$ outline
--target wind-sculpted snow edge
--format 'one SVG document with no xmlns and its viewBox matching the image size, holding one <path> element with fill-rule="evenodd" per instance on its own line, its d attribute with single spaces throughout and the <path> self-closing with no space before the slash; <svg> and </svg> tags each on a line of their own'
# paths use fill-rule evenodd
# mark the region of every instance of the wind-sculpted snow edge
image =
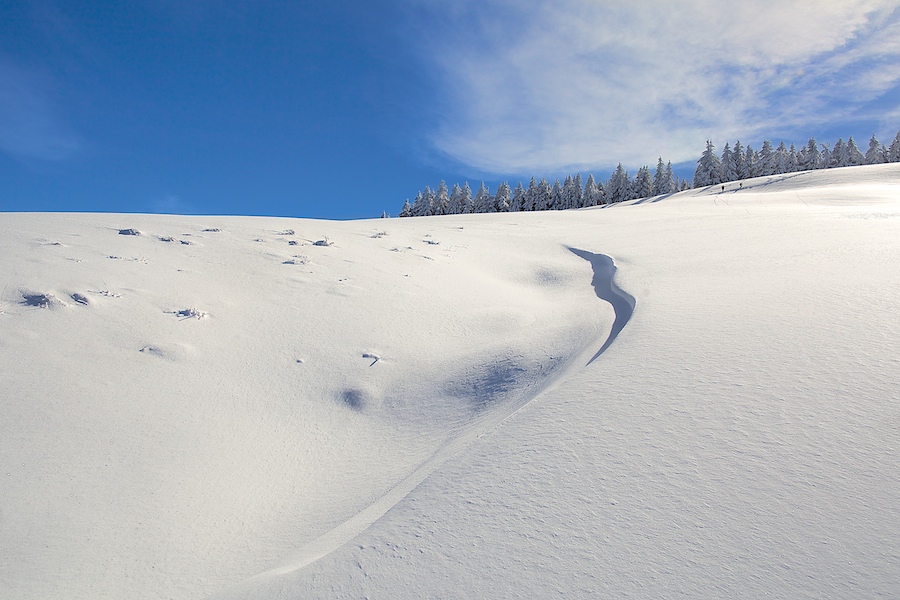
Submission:
<svg viewBox="0 0 900 600">
<path fill-rule="evenodd" d="M 363 532 L 400 502 L 434 472 L 477 440 L 495 429 L 549 390 L 554 388 L 575 370 L 591 364 L 610 346 L 630 319 L 635 305 L 634 297 L 619 288 L 613 281 L 616 269 L 613 259 L 606 255 L 592 253 L 566 246 L 568 250 L 591 263 L 594 273 L 592 281 L 597 297 L 611 304 L 615 313 L 614 321 L 600 349 L 584 364 L 583 360 L 597 341 L 588 343 L 561 362 L 526 393 L 506 404 L 505 409 L 473 420 L 470 426 L 438 447 L 431 456 L 377 500 L 333 529 L 306 544 L 271 568 L 208 597 L 208 600 L 221 600 L 256 596 L 259 590 L 258 585 L 268 579 L 272 585 L 281 577 L 296 572 L 334 552 Z"/>
<path fill-rule="evenodd" d="M 591 263 L 594 273 L 592 284 L 598 297 L 611 304 L 615 313 L 615 319 L 608 337 L 600 348 L 587 363 L 588 365 L 595 361 L 615 340 L 619 334 L 632 317 L 636 304 L 635 298 L 617 286 L 614 279 L 617 268 L 612 258 L 603 254 L 596 254 L 574 248 L 568 247 L 571 252 Z"/>
</svg>

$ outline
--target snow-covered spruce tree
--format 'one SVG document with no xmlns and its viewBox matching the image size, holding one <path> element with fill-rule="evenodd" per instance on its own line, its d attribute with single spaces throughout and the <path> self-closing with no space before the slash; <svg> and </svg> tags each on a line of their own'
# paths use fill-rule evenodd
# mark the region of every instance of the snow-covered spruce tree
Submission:
<svg viewBox="0 0 900 600">
<path fill-rule="evenodd" d="M 525 195 L 522 210 L 527 211 L 532 211 L 537 210 L 537 182 L 534 176 L 532 176 L 525 192 Z"/>
<path fill-rule="evenodd" d="M 775 175 L 777 172 L 777 159 L 771 143 L 769 140 L 764 140 L 763 144 L 759 152 L 756 174 L 758 176 L 766 176 Z"/>
<path fill-rule="evenodd" d="M 589 174 L 587 181 L 584 186 L 583 199 L 582 205 L 585 207 L 596 206 L 601 203 L 601 194 L 595 182 L 593 175 Z"/>
<path fill-rule="evenodd" d="M 496 212 L 507 212 L 510 210 L 511 192 L 509 184 L 505 181 L 499 185 L 494 198 L 494 208 Z"/>
<path fill-rule="evenodd" d="M 805 148 L 801 151 L 800 162 L 799 166 L 801 170 L 814 170 L 822 168 L 822 159 L 818 143 L 814 137 L 811 137 L 808 142 Z"/>
<path fill-rule="evenodd" d="M 459 190 L 456 201 L 455 214 L 467 214 L 473 212 L 473 206 L 472 191 L 467 181 Z"/>
<path fill-rule="evenodd" d="M 787 172 L 791 172 L 791 173 L 799 171 L 799 160 L 795 145 L 792 143 L 789 149 L 788 154 L 788 162 L 787 166 L 788 170 Z"/>
<path fill-rule="evenodd" d="M 703 187 L 720 183 L 721 179 L 721 164 L 719 159 L 715 152 L 715 148 L 711 140 L 707 140 L 706 149 L 702 154 L 698 161 L 694 176 L 693 185 L 696 188 Z"/>
<path fill-rule="evenodd" d="M 821 148 L 821 153 L 820 151 L 821 158 L 820 167 L 818 168 L 824 169 L 831 168 L 832 158 L 832 153 L 828 145 L 823 143 L 824 144 L 820 144 Z"/>
<path fill-rule="evenodd" d="M 581 173 L 576 173 L 573 179 L 573 188 L 572 192 L 573 198 L 573 208 L 580 208 L 584 205 L 583 190 L 583 183 Z"/>
<path fill-rule="evenodd" d="M 720 181 L 723 183 L 734 181 L 738 179 L 738 171 L 733 151 L 727 141 L 722 152 L 720 164 Z"/>
<path fill-rule="evenodd" d="M 428 205 L 424 195 L 422 191 L 417 192 L 412 208 L 412 216 L 424 216 L 428 214 Z"/>
<path fill-rule="evenodd" d="M 868 149 L 865 155 L 865 164 L 881 164 L 885 162 L 887 158 L 885 148 L 878 140 L 874 133 L 869 141 Z"/>
<path fill-rule="evenodd" d="M 527 194 L 520 180 L 514 190 L 511 197 L 509 211 L 512 212 L 518 212 L 524 210 L 524 206 Z"/>
<path fill-rule="evenodd" d="M 399 214 L 399 217 L 407 217 L 412 216 L 413 212 L 412 211 L 412 206 L 407 198 Z"/>
<path fill-rule="evenodd" d="M 615 203 L 624 201 L 630 199 L 631 187 L 630 176 L 620 163 L 612 174 L 606 186 L 607 196 L 607 203 Z"/>
<path fill-rule="evenodd" d="M 678 178 L 674 175 L 672 166 L 671 161 L 667 161 L 665 179 L 668 191 L 663 193 L 675 193 L 679 191 L 678 182 Z"/>
<path fill-rule="evenodd" d="M 741 173 L 743 168 L 744 154 L 744 148 L 738 139 L 735 144 L 732 150 L 732 157 L 735 167 L 735 180 L 743 179 Z"/>
<path fill-rule="evenodd" d="M 562 203 L 560 207 L 561 209 L 570 210 L 568 209 L 578 208 L 578 198 L 580 195 L 580 189 L 576 195 L 574 179 L 570 176 L 567 176 L 564 181 L 562 188 Z"/>
<path fill-rule="evenodd" d="M 846 149 L 846 153 L 848 166 L 859 166 L 865 164 L 865 158 L 864 156 L 857 146 L 852 135 L 848 139 Z"/>
<path fill-rule="evenodd" d="M 552 199 L 552 187 L 545 177 L 538 182 L 536 188 L 534 210 L 550 210 Z"/>
<path fill-rule="evenodd" d="M 839 138 L 835 144 L 831 152 L 829 162 L 829 167 L 834 168 L 848 166 L 848 158 L 845 145 L 843 139 Z"/>
<path fill-rule="evenodd" d="M 641 166 L 637 172 L 632 184 L 632 198 L 646 198 L 652 196 L 652 180 L 648 166 Z"/>
<path fill-rule="evenodd" d="M 887 162 L 900 162 L 900 132 L 899 130 L 892 143 L 890 145 L 888 149 L 887 156 Z"/>
<path fill-rule="evenodd" d="M 783 141 L 781 141 L 775 151 L 775 169 L 776 174 L 781 174 L 790 172 L 790 161 L 788 149 Z"/>
<path fill-rule="evenodd" d="M 652 187 L 652 195 L 655 196 L 668 193 L 666 190 L 667 188 L 665 181 L 665 166 L 660 155 L 658 159 L 657 165 L 654 173 Z"/>
<path fill-rule="evenodd" d="M 475 197 L 473 212 L 478 213 L 482 213 L 495 212 L 493 202 L 493 198 L 484 182 L 482 182 Z"/>
<path fill-rule="evenodd" d="M 448 214 L 461 214 L 460 198 L 462 191 L 458 183 L 454 183 L 450 190 L 449 199 L 449 203 Z"/>
<path fill-rule="evenodd" d="M 551 189 L 551 197 L 548 209 L 553 210 L 560 210 L 564 208 L 563 203 L 563 188 L 558 178 L 557 177 Z"/>
<path fill-rule="evenodd" d="M 448 214 L 449 204 L 449 194 L 446 182 L 441 180 L 439 184 L 438 189 L 434 197 L 434 202 L 432 214 L 437 215 L 441 215 Z"/>
<path fill-rule="evenodd" d="M 750 144 L 747 144 L 747 149 L 744 153 L 744 168 L 747 172 L 747 177 L 756 177 L 759 173 L 759 153 L 750 146 Z"/>
</svg>

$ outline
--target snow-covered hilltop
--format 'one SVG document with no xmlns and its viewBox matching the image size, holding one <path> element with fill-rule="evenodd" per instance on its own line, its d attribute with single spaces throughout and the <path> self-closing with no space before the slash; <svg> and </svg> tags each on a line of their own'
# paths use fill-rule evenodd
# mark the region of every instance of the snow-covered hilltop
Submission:
<svg viewBox="0 0 900 600">
<path fill-rule="evenodd" d="M 900 325 L 900 164 L 786 174 L 585 210 L 342 222 L 271 218 L 72 214 L 0 214 L 0 409 L 0 598 L 585 597 L 890 597 L 900 594 Z"/>
</svg>

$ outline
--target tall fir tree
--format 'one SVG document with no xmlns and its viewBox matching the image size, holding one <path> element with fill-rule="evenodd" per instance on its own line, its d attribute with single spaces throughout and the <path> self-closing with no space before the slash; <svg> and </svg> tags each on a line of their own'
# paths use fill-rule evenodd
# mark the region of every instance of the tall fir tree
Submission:
<svg viewBox="0 0 900 600">
<path fill-rule="evenodd" d="M 756 176 L 769 176 L 777 173 L 777 157 L 770 141 L 765 139 L 760 150 L 757 163 Z"/>
<path fill-rule="evenodd" d="M 831 167 L 832 155 L 831 149 L 828 144 L 824 143 L 820 143 L 820 149 L 821 147 L 820 156 L 821 156 L 820 163 L 820 169 L 826 169 Z"/>
<path fill-rule="evenodd" d="M 678 178 L 674 174 L 672 165 L 671 161 L 667 161 L 666 170 L 665 180 L 666 186 L 667 191 L 663 193 L 674 193 L 679 191 L 678 184 Z"/>
<path fill-rule="evenodd" d="M 432 214 L 437 215 L 443 215 L 448 213 L 449 205 L 449 193 L 445 181 L 441 180 L 436 193 L 435 193 L 433 205 Z"/>
<path fill-rule="evenodd" d="M 551 198 L 548 209 L 559 210 L 564 208 L 563 188 L 558 178 L 557 178 L 551 189 Z"/>
<path fill-rule="evenodd" d="M 652 195 L 656 196 L 668 193 L 668 186 L 666 180 L 666 171 L 665 166 L 660 155 L 653 177 Z"/>
<path fill-rule="evenodd" d="M 495 212 L 507 212 L 510 210 L 511 192 L 508 182 L 504 181 L 499 185 L 494 199 L 495 201 Z"/>
<path fill-rule="evenodd" d="M 842 138 L 838 138 L 831 152 L 829 162 L 829 167 L 834 168 L 848 166 L 848 157 L 845 144 Z"/>
<path fill-rule="evenodd" d="M 581 173 L 576 173 L 573 179 L 573 208 L 580 208 L 584 205 L 583 192 L 583 182 Z"/>
<path fill-rule="evenodd" d="M 693 184 L 695 188 L 721 183 L 721 164 L 719 159 L 715 152 L 715 148 L 711 140 L 707 140 L 706 146 L 706 150 L 702 153 L 701 158 L 697 161 L 697 165 L 694 176 Z"/>
<path fill-rule="evenodd" d="M 865 155 L 865 164 L 880 164 L 886 162 L 886 154 L 885 149 L 875 136 L 875 134 L 873 134 L 869 141 L 868 149 Z"/>
<path fill-rule="evenodd" d="M 510 212 L 517 212 L 525 210 L 525 205 L 527 193 L 523 186 L 521 180 L 517 185 L 512 194 L 509 208 Z"/>
<path fill-rule="evenodd" d="M 775 174 L 781 174 L 790 172 L 789 166 L 790 164 L 789 152 L 784 142 L 781 141 L 775 151 Z"/>
<path fill-rule="evenodd" d="M 593 174 L 589 174 L 587 181 L 585 184 L 583 195 L 583 206 L 586 207 L 596 206 L 601 204 L 602 200 L 600 192 L 595 182 Z"/>
<path fill-rule="evenodd" d="M 631 183 L 629 175 L 620 162 L 611 176 L 606 186 L 607 196 L 607 203 L 615 203 L 624 201 L 630 199 L 631 189 Z"/>
<path fill-rule="evenodd" d="M 744 159 L 744 148 L 739 140 L 736 141 L 732 151 L 733 160 L 735 165 L 736 180 L 739 179 L 745 178 L 741 176 L 742 167 Z"/>
<path fill-rule="evenodd" d="M 896 136 L 890 145 L 888 149 L 887 156 L 887 162 L 900 162 L 900 132 L 899 130 Z"/>
<path fill-rule="evenodd" d="M 720 181 L 723 183 L 734 181 L 738 179 L 738 170 L 734 154 L 728 142 L 726 142 L 722 152 L 720 167 Z"/>
<path fill-rule="evenodd" d="M 493 198 L 484 182 L 482 182 L 475 196 L 473 210 L 474 213 L 480 213 L 495 212 L 495 208 L 493 202 Z"/>
<path fill-rule="evenodd" d="M 635 176 L 632 186 L 632 198 L 646 198 L 652 196 L 652 180 L 648 165 L 640 167 Z"/>
<path fill-rule="evenodd" d="M 865 158 L 855 142 L 852 135 L 848 139 L 846 147 L 846 161 L 848 166 L 859 166 L 865 164 Z"/>
<path fill-rule="evenodd" d="M 546 178 L 541 178 L 536 187 L 534 210 L 547 210 L 551 208 L 552 204 L 552 187 Z"/>
<path fill-rule="evenodd" d="M 815 170 L 822 167 L 822 157 L 820 152 L 818 143 L 814 137 L 811 137 L 803 151 L 799 166 L 801 170 Z"/>
</svg>

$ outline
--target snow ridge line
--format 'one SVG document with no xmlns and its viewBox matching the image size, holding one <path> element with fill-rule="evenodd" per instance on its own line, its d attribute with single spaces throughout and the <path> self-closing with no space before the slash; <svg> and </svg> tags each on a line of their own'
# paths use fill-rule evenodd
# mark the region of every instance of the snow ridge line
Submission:
<svg viewBox="0 0 900 600">
<path fill-rule="evenodd" d="M 612 344 L 633 314 L 635 299 L 615 284 L 614 277 L 617 269 L 612 257 L 567 247 L 573 253 L 591 263 L 594 273 L 592 283 L 599 298 L 610 303 L 616 315 L 608 335 L 601 347 L 586 363 L 582 363 L 591 345 L 587 345 L 534 387 L 531 392 L 511 405 L 508 411 L 493 414 L 474 421 L 471 426 L 436 449 L 430 457 L 373 503 L 328 532 L 309 542 L 275 566 L 208 597 L 207 600 L 250 597 L 258 591 L 257 584 L 266 579 L 273 579 L 301 569 L 335 551 L 363 532 L 407 496 L 435 471 L 479 439 L 494 431 L 532 402 L 557 386 L 582 364 L 586 367 L 592 363 Z"/>
<path fill-rule="evenodd" d="M 574 254 L 590 262 L 594 271 L 594 277 L 592 281 L 597 296 L 611 304 L 615 313 L 615 319 L 608 337 L 596 354 L 588 361 L 587 365 L 591 364 L 609 347 L 632 317 L 636 304 L 635 298 L 617 286 L 614 280 L 617 268 L 613 259 L 606 255 L 596 254 L 570 247 L 566 247 Z"/>
</svg>

